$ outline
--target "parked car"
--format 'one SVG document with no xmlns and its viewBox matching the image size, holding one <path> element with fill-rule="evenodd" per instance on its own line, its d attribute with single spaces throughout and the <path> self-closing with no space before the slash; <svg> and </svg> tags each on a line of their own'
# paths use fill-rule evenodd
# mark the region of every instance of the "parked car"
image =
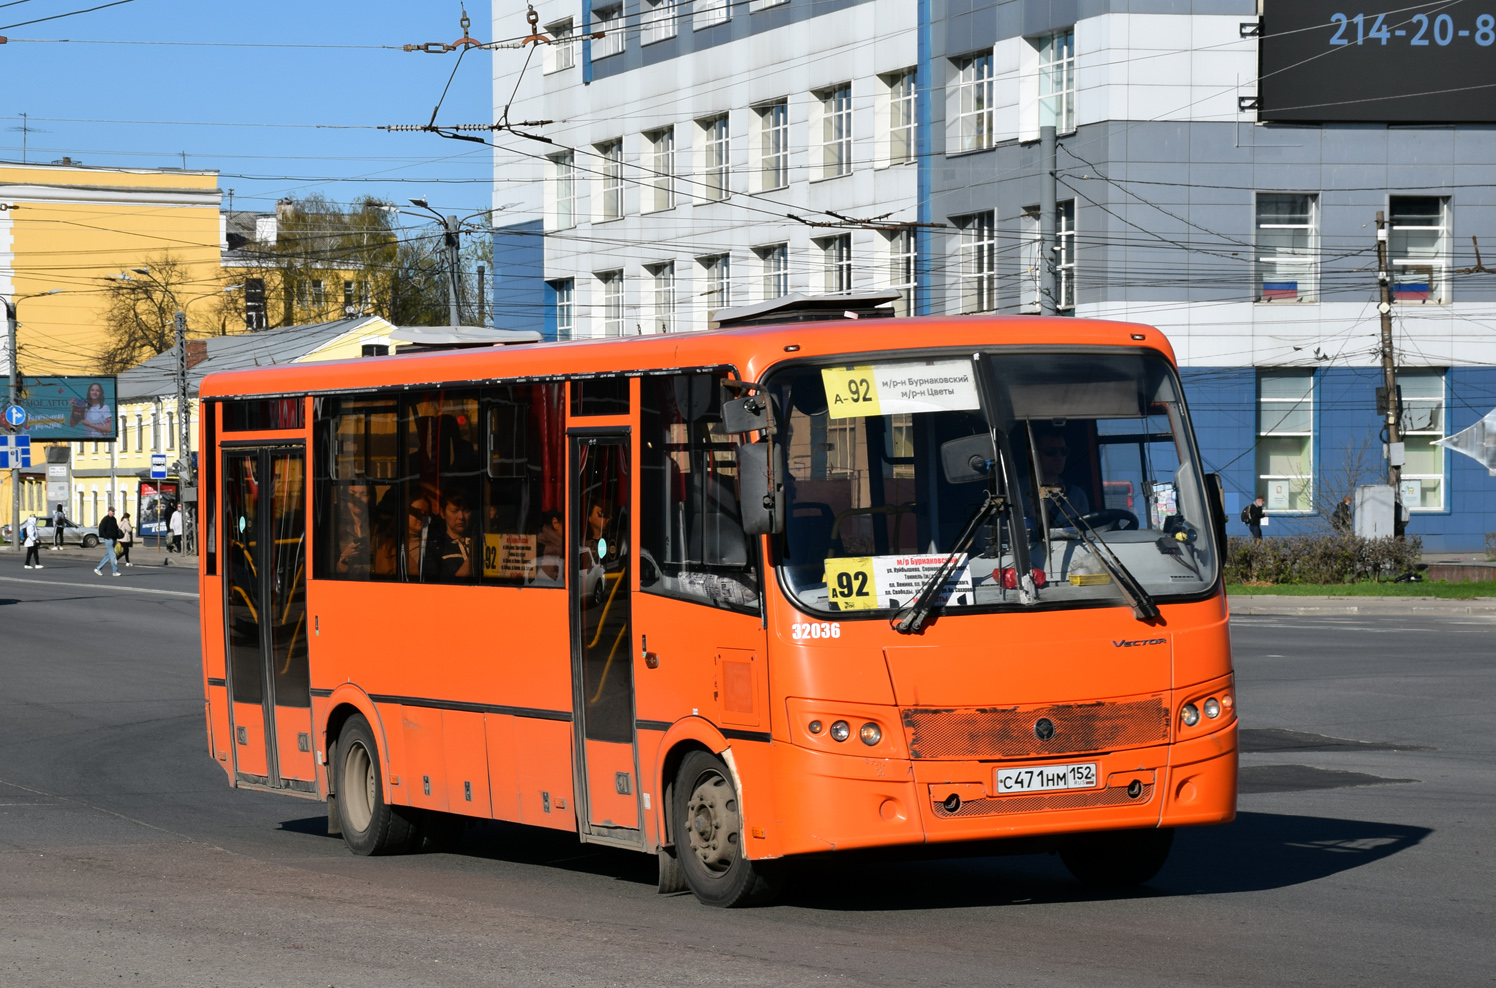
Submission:
<svg viewBox="0 0 1496 988">
<path fill-rule="evenodd" d="M 98 546 L 99 542 L 98 529 L 94 526 L 78 526 L 68 525 L 64 532 L 64 543 L 91 548 Z M 38 518 L 38 536 L 43 547 L 54 545 L 53 528 L 50 518 Z M 8 543 L 11 539 L 11 525 L 7 523 L 0 530 L 0 536 Z"/>
</svg>

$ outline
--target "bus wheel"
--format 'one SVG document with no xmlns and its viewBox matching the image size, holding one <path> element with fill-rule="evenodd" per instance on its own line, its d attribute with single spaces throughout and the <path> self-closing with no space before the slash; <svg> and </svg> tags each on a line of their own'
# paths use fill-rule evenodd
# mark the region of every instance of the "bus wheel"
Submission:
<svg viewBox="0 0 1496 988">
<path fill-rule="evenodd" d="M 421 839 L 409 815 L 387 803 L 384 797 L 377 746 L 370 725 L 362 715 L 356 714 L 345 723 L 340 735 L 337 750 L 337 807 L 344 841 L 355 854 L 365 855 L 402 853 L 411 849 Z"/>
<path fill-rule="evenodd" d="M 702 904 L 721 907 L 735 907 L 769 901 L 780 889 L 777 873 L 749 860 L 743 852 L 739 800 L 727 768 L 720 759 L 704 751 L 692 751 L 683 760 L 674 786 L 673 835 L 677 858 L 689 888 Z"/>
<path fill-rule="evenodd" d="M 1170 853 L 1174 832 L 1171 828 L 1101 832 L 1075 836 L 1060 851 L 1060 857 L 1067 868 L 1076 879 L 1087 885 L 1113 888 L 1139 885 L 1152 879 L 1164 865 Z"/>
</svg>

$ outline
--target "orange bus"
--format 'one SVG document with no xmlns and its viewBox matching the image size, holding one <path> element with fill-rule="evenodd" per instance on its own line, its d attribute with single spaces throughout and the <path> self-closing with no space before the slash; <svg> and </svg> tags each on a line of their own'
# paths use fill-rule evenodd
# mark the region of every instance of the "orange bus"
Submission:
<svg viewBox="0 0 1496 988">
<path fill-rule="evenodd" d="M 691 334 L 498 347 L 211 374 L 202 384 L 200 507 L 202 650 L 209 748 L 232 784 L 326 800 L 329 825 L 357 854 L 402 853 L 465 816 L 562 829 L 589 841 L 658 855 L 661 887 L 727 907 L 770 897 L 795 857 L 884 847 L 1053 849 L 1082 882 L 1125 885 L 1149 880 L 1166 860 L 1175 827 L 1231 821 L 1236 805 L 1237 725 L 1221 563 L 1225 518 L 1217 478 L 1202 472 L 1170 343 L 1153 327 L 1071 319 L 971 317 L 808 322 Z"/>
</svg>

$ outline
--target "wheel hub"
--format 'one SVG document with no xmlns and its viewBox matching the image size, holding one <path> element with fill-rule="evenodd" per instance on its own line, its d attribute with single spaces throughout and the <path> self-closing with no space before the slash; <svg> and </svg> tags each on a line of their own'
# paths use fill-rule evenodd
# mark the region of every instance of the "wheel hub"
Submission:
<svg viewBox="0 0 1496 988">
<path fill-rule="evenodd" d="M 735 793 L 730 783 L 718 773 L 708 773 L 699 780 L 688 801 L 689 839 L 692 852 L 706 869 L 713 874 L 725 873 L 738 857 L 740 823 Z"/>
</svg>

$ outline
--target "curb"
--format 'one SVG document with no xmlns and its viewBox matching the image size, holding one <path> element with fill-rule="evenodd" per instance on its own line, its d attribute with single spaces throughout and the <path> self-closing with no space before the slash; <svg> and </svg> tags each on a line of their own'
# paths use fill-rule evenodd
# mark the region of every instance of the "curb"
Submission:
<svg viewBox="0 0 1496 988">
<path fill-rule="evenodd" d="M 1302 597 L 1267 595 L 1247 595 L 1228 598 L 1231 616 L 1339 616 L 1436 617 L 1470 616 L 1496 619 L 1496 599 L 1450 600 L 1435 598 Z"/>
</svg>

